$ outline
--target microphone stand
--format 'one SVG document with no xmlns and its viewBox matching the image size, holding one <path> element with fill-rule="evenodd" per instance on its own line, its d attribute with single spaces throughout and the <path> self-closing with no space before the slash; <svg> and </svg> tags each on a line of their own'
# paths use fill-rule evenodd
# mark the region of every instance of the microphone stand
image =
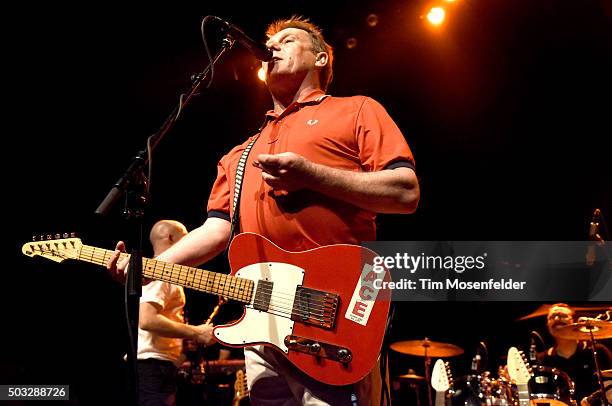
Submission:
<svg viewBox="0 0 612 406">
<path fill-rule="evenodd" d="M 192 86 L 185 98 L 181 97 L 179 103 L 170 114 L 158 131 L 147 139 L 147 145 L 145 149 L 138 152 L 125 172 L 114 185 L 95 211 L 96 214 L 107 215 L 121 197 L 125 195 L 125 205 L 122 213 L 133 231 L 132 240 L 127 240 L 132 249 L 130 253 L 130 264 L 127 271 L 125 308 L 128 327 L 129 341 L 128 361 L 131 403 L 137 406 L 138 402 L 138 376 L 136 364 L 139 317 L 139 305 L 142 289 L 142 241 L 144 220 L 149 203 L 149 180 L 144 170 L 145 166 L 150 164 L 152 155 L 154 150 L 168 132 L 173 128 L 181 113 L 193 97 L 197 95 L 200 87 L 214 65 L 226 51 L 232 48 L 235 41 L 229 34 L 225 34 L 221 47 L 205 70 L 191 77 Z"/>
</svg>

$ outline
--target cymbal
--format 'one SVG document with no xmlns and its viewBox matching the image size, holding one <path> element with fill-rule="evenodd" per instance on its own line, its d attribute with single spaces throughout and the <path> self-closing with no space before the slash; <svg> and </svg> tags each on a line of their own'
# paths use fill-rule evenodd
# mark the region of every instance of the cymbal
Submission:
<svg viewBox="0 0 612 406">
<path fill-rule="evenodd" d="M 419 356 L 438 357 L 451 357 L 463 354 L 464 350 L 457 346 L 452 344 L 432 341 L 427 339 L 423 340 L 400 341 L 390 345 L 391 349 L 404 354 Z"/>
<path fill-rule="evenodd" d="M 402 380 L 413 381 L 424 381 L 425 379 L 424 377 L 411 373 L 407 373 L 409 374 L 405 374 L 397 376 L 396 375 L 396 379 Z"/>
<path fill-rule="evenodd" d="M 537 317 L 546 316 L 553 304 L 543 304 L 536 310 L 529 314 L 516 319 L 516 321 L 520 321 L 529 319 Z M 581 306 L 582 307 L 576 306 L 569 306 L 575 312 L 594 311 L 610 309 L 612 307 L 608 305 L 609 306 L 595 306 L 591 307 Z"/>
<path fill-rule="evenodd" d="M 557 337 L 567 339 L 586 340 L 590 340 L 591 336 L 590 332 L 592 332 L 594 338 L 599 339 L 612 338 L 612 322 L 589 318 L 588 319 L 557 328 L 550 333 Z"/>
</svg>

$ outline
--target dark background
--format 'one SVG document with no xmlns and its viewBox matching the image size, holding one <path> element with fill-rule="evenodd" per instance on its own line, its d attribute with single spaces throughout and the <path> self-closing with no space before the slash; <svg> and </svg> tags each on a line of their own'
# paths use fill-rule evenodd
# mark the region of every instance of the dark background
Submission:
<svg viewBox="0 0 612 406">
<path fill-rule="evenodd" d="M 272 1 L 248 7 L 228 2 L 128 6 L 111 2 L 90 2 L 74 5 L 22 3 L 19 10 L 4 14 L 5 51 L 4 196 L 8 242 L 4 268 L 2 304 L 4 310 L 0 375 L 2 384 L 70 384 L 76 404 L 107 403 L 123 397 L 122 355 L 126 349 L 121 289 L 101 269 L 85 264 L 57 264 L 20 255 L 21 245 L 35 233 L 77 232 L 86 244 L 110 248 L 129 233 L 117 209 L 105 219 L 92 214 L 116 180 L 177 103 L 179 93 L 189 88 L 189 76 L 203 69 L 207 62 L 200 34 L 201 17 L 211 14 L 229 19 L 260 41 L 269 21 L 294 14 L 306 15 L 323 28 L 326 38 L 336 48 L 335 78 L 328 93 L 338 96 L 365 94 L 381 101 L 402 130 L 415 155 L 422 197 L 418 212 L 409 216 L 379 216 L 379 240 L 585 240 L 594 208 L 609 216 L 612 201 L 607 140 L 611 134 L 612 54 L 612 2 L 605 0 L 539 1 L 515 0 L 459 0 L 447 6 L 447 24 L 434 30 L 422 17 L 434 2 L 385 0 L 381 1 Z M 264 85 L 255 76 L 259 64 L 238 45 L 216 68 L 214 83 L 185 110 L 182 120 L 156 150 L 152 190 L 151 220 L 174 218 L 194 229 L 204 220 L 207 195 L 216 174 L 217 159 L 256 130 L 271 102 Z M 495 371 L 509 345 L 526 346 L 530 328 L 544 332 L 542 318 L 523 323 L 512 321 L 538 307 L 540 303 L 411 303 L 398 306 L 390 341 L 429 338 L 461 345 L 467 354 L 456 362 L 458 371 L 467 365 L 479 341 L 488 341 L 491 361 L 488 369 Z M 189 292 L 188 315 L 194 323 L 206 319 L 216 299 Z M 409 367 L 423 374 L 422 359 L 392 353 L 392 374 L 406 373 Z M 226 270 L 223 259 L 207 264 L 207 269 Z M 230 319 L 238 310 L 227 306 L 219 320 Z M 370 13 L 378 15 L 378 24 L 372 28 L 365 21 Z M 357 47 L 348 50 L 345 42 L 353 36 Z M 211 32 L 211 43 L 219 41 Z"/>
</svg>

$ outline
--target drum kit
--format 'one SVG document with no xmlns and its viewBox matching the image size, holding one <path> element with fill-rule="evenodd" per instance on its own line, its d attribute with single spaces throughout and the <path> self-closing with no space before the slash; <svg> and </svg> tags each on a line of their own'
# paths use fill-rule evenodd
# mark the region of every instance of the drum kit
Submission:
<svg viewBox="0 0 612 406">
<path fill-rule="evenodd" d="M 415 390 L 417 406 L 421 406 L 418 387 L 424 384 L 426 388 L 433 388 L 436 393 L 435 406 L 488 406 L 493 405 L 508 406 L 576 406 L 581 400 L 574 397 L 575 390 L 574 383 L 568 374 L 558 369 L 536 363 L 530 365 L 523 355 L 529 373 L 524 386 L 524 392 L 520 392 L 521 385 L 517 385 L 517 380 L 506 365 L 498 367 L 497 379 L 488 371 L 483 371 L 480 365 L 480 348 L 472 360 L 471 373 L 453 379 L 449 360 L 445 363 L 442 358 L 452 358 L 464 354 L 464 350 L 458 346 L 450 343 L 438 342 L 426 338 L 422 340 L 400 341 L 390 345 L 391 349 L 400 353 L 424 358 L 425 376 L 416 375 L 412 369 L 408 374 L 396 376 L 394 380 L 409 383 L 411 388 Z M 610 392 L 610 384 L 606 387 L 603 383 L 612 379 L 612 369 L 601 370 L 597 360 L 596 341 L 612 338 L 612 322 L 609 315 L 612 310 L 609 306 L 604 308 L 584 307 L 572 307 L 574 311 L 607 309 L 605 316 L 600 315 L 596 318 L 580 317 L 577 322 L 556 328 L 554 333 L 555 337 L 570 340 L 583 341 L 589 343 L 599 387 L 593 394 L 582 401 L 581 406 L 610 405 L 605 395 L 606 391 Z M 524 320 L 546 315 L 550 309 L 550 305 L 544 305 L 532 313 L 517 320 Z M 428 389 L 428 406 L 434 406 L 431 389 Z M 439 359 L 431 372 L 431 358 Z M 487 347 L 481 342 L 485 354 Z"/>
</svg>

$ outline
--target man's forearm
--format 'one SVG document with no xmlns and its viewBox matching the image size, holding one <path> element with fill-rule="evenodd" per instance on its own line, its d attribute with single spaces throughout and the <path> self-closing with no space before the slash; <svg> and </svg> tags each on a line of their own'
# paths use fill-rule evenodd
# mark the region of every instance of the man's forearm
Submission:
<svg viewBox="0 0 612 406">
<path fill-rule="evenodd" d="M 196 339 L 198 332 L 195 326 L 190 325 L 173 321 L 160 314 L 154 314 L 147 317 L 146 322 L 140 322 L 142 329 L 160 336 L 171 338 L 185 338 Z"/>
<path fill-rule="evenodd" d="M 415 211 L 418 204 L 420 193 L 416 175 L 412 169 L 402 167 L 390 170 L 385 170 L 374 172 L 355 172 L 338 169 L 310 162 L 309 175 L 307 182 L 307 187 L 321 193 L 347 202 L 364 209 L 379 213 L 411 213 Z"/>
<path fill-rule="evenodd" d="M 161 261 L 180 264 L 190 266 L 197 266 L 211 259 L 223 251 L 229 237 L 230 223 L 224 219 L 216 218 L 209 218 L 203 225 L 193 230 L 171 247 L 156 258 Z"/>
</svg>

